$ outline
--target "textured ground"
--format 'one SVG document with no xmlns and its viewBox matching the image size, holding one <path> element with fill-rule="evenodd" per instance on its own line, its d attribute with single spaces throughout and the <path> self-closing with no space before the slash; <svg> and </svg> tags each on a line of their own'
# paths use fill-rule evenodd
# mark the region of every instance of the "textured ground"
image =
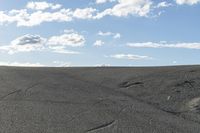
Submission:
<svg viewBox="0 0 200 133">
<path fill-rule="evenodd" d="M 141 68 L 26 68 L 4 67 L 0 67 L 0 132 L 3 133 L 200 133 L 200 66 L 180 66 L 178 67 L 163 67 Z"/>
</svg>

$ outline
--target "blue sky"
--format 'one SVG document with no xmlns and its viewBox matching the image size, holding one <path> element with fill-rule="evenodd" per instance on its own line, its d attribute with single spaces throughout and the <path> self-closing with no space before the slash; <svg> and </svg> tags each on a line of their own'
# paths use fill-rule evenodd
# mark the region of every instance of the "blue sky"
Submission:
<svg viewBox="0 0 200 133">
<path fill-rule="evenodd" d="M 199 28 L 200 20 L 200 0 L 137 0 L 61 0 L 31 1 L 27 0 L 19 1 L 8 0 L 0 2 L 0 65 L 23 66 L 100 66 L 104 65 L 117 66 L 151 66 L 200 64 L 200 42 L 199 38 L 200 32 Z"/>
</svg>

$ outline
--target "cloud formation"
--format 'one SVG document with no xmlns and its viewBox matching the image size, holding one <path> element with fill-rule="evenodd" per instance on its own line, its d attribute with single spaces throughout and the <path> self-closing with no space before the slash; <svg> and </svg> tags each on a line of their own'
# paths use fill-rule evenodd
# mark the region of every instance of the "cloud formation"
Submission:
<svg viewBox="0 0 200 133">
<path fill-rule="evenodd" d="M 49 38 L 44 38 L 38 35 L 31 35 L 29 34 L 19 37 L 12 41 L 10 45 L 6 45 L 0 46 L 0 51 L 2 52 L 6 52 L 9 54 L 13 54 L 21 52 L 43 51 L 48 51 L 56 53 L 69 54 L 79 54 L 79 52 L 73 51 L 66 49 L 69 47 L 79 47 L 84 46 L 85 40 L 84 36 L 81 35 L 75 32 L 71 32 L 69 33 L 65 33 L 61 35 L 55 36 L 53 36 Z"/>
<path fill-rule="evenodd" d="M 26 8 L 35 10 L 39 10 L 52 9 L 52 10 L 59 9 L 63 6 L 59 4 L 47 3 L 46 1 L 38 2 L 30 1 L 32 2 L 28 2 L 26 6 Z"/>
<path fill-rule="evenodd" d="M 35 26 L 39 25 L 45 22 L 69 22 L 78 19 L 84 20 L 85 19 L 96 20 L 101 19 L 106 16 L 126 17 L 130 15 L 144 17 L 148 17 L 151 11 L 152 12 L 155 7 L 156 3 L 151 0 L 99 0 L 95 2 L 99 3 L 111 2 L 115 1 L 115 2 L 114 6 L 103 10 L 99 10 L 95 8 L 92 7 L 80 8 L 73 9 L 61 7 L 63 6 L 59 4 L 49 3 L 44 1 L 38 2 L 28 2 L 25 8 L 21 9 L 15 9 L 8 11 L 0 11 L 0 24 L 5 24 L 16 23 L 17 26 L 24 26 L 28 27 Z M 166 2 L 162 2 L 157 5 L 157 8 L 170 6 L 170 4 Z M 181 2 L 178 1 L 179 5 Z"/>
<path fill-rule="evenodd" d="M 82 19 L 93 19 L 94 14 L 97 10 L 93 8 L 89 8 L 79 9 L 80 8 L 76 9 L 73 13 L 73 17 L 75 18 Z"/>
<path fill-rule="evenodd" d="M 40 45 L 42 44 L 47 40 L 38 35 L 32 35 L 28 34 L 17 38 L 10 43 L 13 45 Z"/>
<path fill-rule="evenodd" d="M 119 33 L 105 32 L 99 31 L 98 34 L 100 36 L 111 36 L 115 39 L 117 39 L 121 38 L 121 34 Z"/>
<path fill-rule="evenodd" d="M 2 11 L 0 11 L 0 24 L 5 24 L 16 23 L 18 27 L 19 26 L 24 26 L 28 27 L 35 26 L 39 25 L 45 22 L 67 22 L 72 21 L 71 13 L 70 9 L 62 9 L 58 11 L 53 12 L 41 11 L 30 12 L 26 9 L 22 9 L 20 10 Z"/>
<path fill-rule="evenodd" d="M 153 3 L 151 0 L 118 0 L 116 5 L 115 5 L 111 8 L 109 8 L 105 10 L 104 11 L 97 14 L 96 18 L 98 19 L 102 18 L 106 16 L 111 16 L 124 17 L 130 15 L 134 15 L 138 16 L 145 17 L 150 13 Z"/>
<path fill-rule="evenodd" d="M 200 49 L 200 43 L 194 42 L 196 43 L 173 43 L 161 42 L 157 43 L 151 42 L 145 42 L 143 43 L 129 43 L 126 45 L 130 47 L 141 48 L 178 48 L 193 49 Z"/>
<path fill-rule="evenodd" d="M 40 50 L 44 49 L 44 44 L 46 41 L 46 39 L 41 37 L 42 36 L 36 35 L 31 35 L 27 34 L 17 38 L 10 43 L 12 44 L 8 45 L 0 46 L 0 51 L 7 52 L 10 54 L 12 54 L 20 52 L 25 52 L 38 51 L 42 51 Z"/>
<path fill-rule="evenodd" d="M 114 55 L 110 55 L 109 57 L 117 59 L 121 59 L 134 60 L 142 60 L 151 59 L 151 57 L 138 55 L 128 54 L 116 54 Z"/>
<path fill-rule="evenodd" d="M 9 11 L 0 11 L 0 24 L 5 24 L 16 23 L 18 27 L 19 26 L 24 26 L 28 27 L 35 26 L 39 25 L 45 22 L 69 22 L 73 20 L 74 18 L 83 19 L 87 19 L 92 18 L 92 13 L 95 12 L 96 9 L 89 8 L 81 9 L 77 9 L 73 11 L 70 9 L 66 9 L 64 8 L 60 9 L 62 7 L 60 4 L 55 4 L 44 2 L 29 2 L 26 7 L 25 9 L 21 9 L 17 10 L 14 9 Z M 60 10 L 56 10 L 55 12 L 55 9 L 59 9 Z M 44 9 L 49 9 L 47 10 Z"/>
<path fill-rule="evenodd" d="M 105 44 L 102 40 L 96 40 L 94 44 L 94 46 L 100 47 L 101 46 Z"/>
<path fill-rule="evenodd" d="M 83 46 L 85 42 L 85 40 L 84 36 L 80 35 L 76 33 L 67 33 L 57 36 L 53 36 L 49 38 L 47 44 L 50 46 L 65 46 L 78 47 Z"/>
<path fill-rule="evenodd" d="M 39 25 L 45 22 L 69 22 L 78 19 L 85 20 L 83 19 L 96 20 L 101 19 L 107 16 L 126 17 L 130 15 L 134 16 L 145 17 L 149 17 L 155 10 L 156 9 L 165 8 L 171 6 L 172 6 L 172 4 L 165 1 L 159 3 L 151 0 L 96 0 L 96 4 L 100 4 L 108 2 L 115 2 L 114 6 L 107 8 L 103 10 L 99 10 L 95 8 L 91 7 L 81 8 L 72 9 L 61 7 L 63 6 L 59 4 L 49 3 L 45 1 L 36 2 L 32 1 L 33 2 L 28 2 L 25 8 L 21 9 L 15 9 L 8 11 L 0 11 L 0 24 L 5 24 L 16 23 L 18 27 L 19 26 L 24 26 L 28 27 L 35 26 Z M 176 3 L 179 5 L 187 4 L 190 5 L 196 4 L 200 2 L 200 0 L 176 0 Z M 159 10 L 158 13 L 160 14 L 163 10 Z"/>
</svg>

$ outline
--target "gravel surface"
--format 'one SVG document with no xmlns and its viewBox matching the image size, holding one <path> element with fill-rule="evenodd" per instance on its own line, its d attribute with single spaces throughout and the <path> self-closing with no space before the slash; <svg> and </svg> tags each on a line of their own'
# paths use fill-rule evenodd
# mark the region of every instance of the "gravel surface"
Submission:
<svg viewBox="0 0 200 133">
<path fill-rule="evenodd" d="M 71 67 L 67 68 L 39 68 L 7 67 L 0 67 L 0 132 L 3 133 L 200 133 L 200 66 L 174 66 L 172 67 L 138 67 L 134 68 L 128 67 L 107 67 L 75 68 Z"/>
</svg>

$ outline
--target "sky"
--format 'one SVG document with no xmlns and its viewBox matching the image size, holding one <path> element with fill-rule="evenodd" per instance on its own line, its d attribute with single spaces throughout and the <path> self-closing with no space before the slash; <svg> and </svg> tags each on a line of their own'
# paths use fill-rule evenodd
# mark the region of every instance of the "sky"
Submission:
<svg viewBox="0 0 200 133">
<path fill-rule="evenodd" d="M 81 66 L 157 66 L 180 65 L 187 65 L 200 64 L 200 31 L 199 27 L 200 23 L 200 0 L 55 0 L 45 0 L 38 1 L 22 0 L 18 1 L 8 0 L 0 0 L 0 65 L 17 66 L 32 66 L 41 67 L 45 66 L 56 67 Z"/>
</svg>

